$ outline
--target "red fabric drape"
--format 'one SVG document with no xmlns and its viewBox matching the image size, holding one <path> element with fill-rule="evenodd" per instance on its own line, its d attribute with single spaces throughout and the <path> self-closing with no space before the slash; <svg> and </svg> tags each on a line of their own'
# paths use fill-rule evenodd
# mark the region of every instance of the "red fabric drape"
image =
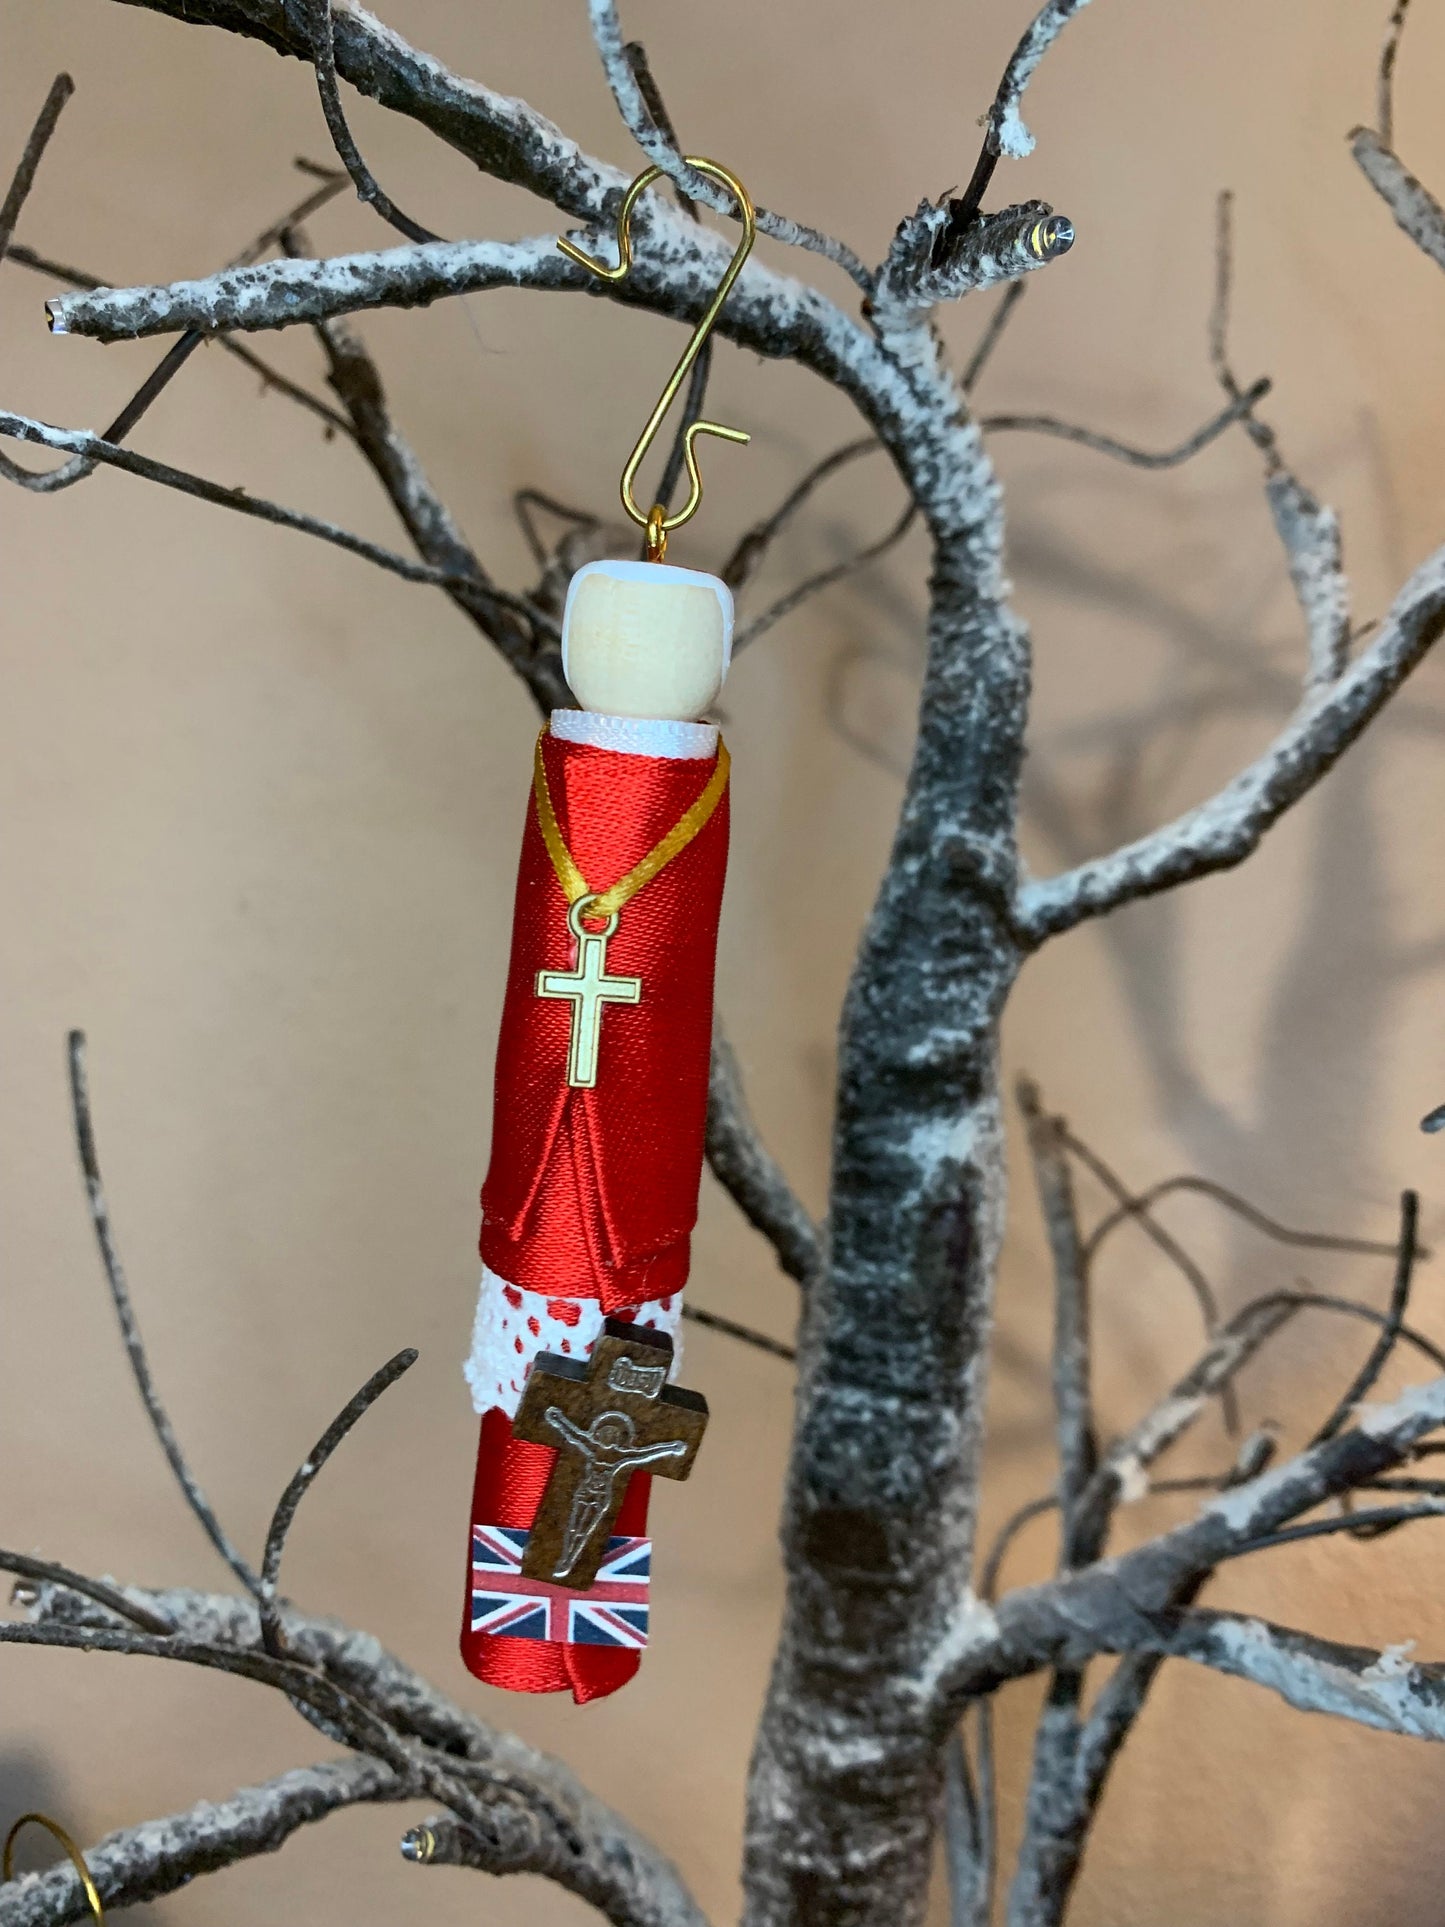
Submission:
<svg viewBox="0 0 1445 1927">
<path fill-rule="evenodd" d="M 642 978 L 642 1001 L 603 1010 L 597 1087 L 571 1090 L 565 1081 L 572 1006 L 534 994 L 538 970 L 572 968 L 577 947 L 567 928 L 567 904 L 529 801 L 519 869 L 510 967 L 497 1055 L 493 1154 L 482 1195 L 484 1264 L 511 1283 L 541 1292 L 600 1297 L 608 1312 L 678 1291 L 685 1284 L 703 1154 L 717 930 L 727 853 L 728 809 L 726 796 L 699 835 L 625 906 L 606 955 L 609 973 Z M 542 744 L 549 788 L 563 837 L 588 884 L 601 890 L 628 872 L 680 819 L 706 786 L 714 761 L 638 756 L 549 737 Z"/>
<path fill-rule="evenodd" d="M 613 1693 L 637 1673 L 641 1654 L 632 1650 L 471 1633 L 470 1566 L 463 1609 L 461 1653 L 468 1670 L 487 1683 L 510 1690 L 537 1693 L 570 1690 L 578 1704 Z M 482 1418 L 471 1517 L 475 1522 L 521 1528 L 530 1527 L 556 1455 L 554 1449 L 513 1438 L 507 1415 L 495 1408 Z M 620 1535 L 645 1536 L 651 1480 L 646 1472 L 633 1474 L 613 1531 Z"/>
<path fill-rule="evenodd" d="M 567 906 L 529 798 L 518 876 L 510 966 L 497 1057 L 492 1157 L 482 1195 L 481 1255 L 487 1268 L 515 1286 L 572 1298 L 597 1298 L 610 1314 L 673 1295 L 685 1285 L 703 1156 L 716 941 L 728 843 L 727 797 L 694 840 L 625 906 L 607 952 L 608 973 L 642 978 L 642 1001 L 604 1009 L 596 1087 L 581 1091 L 565 1083 L 571 1006 L 535 996 L 537 971 L 573 968 L 577 948 L 567 928 Z M 542 744 L 548 786 L 564 841 L 591 889 L 603 890 L 631 870 L 698 799 L 714 769 L 714 760 L 638 756 L 549 737 Z M 636 1673 L 641 1655 L 633 1650 L 471 1633 L 469 1569 L 461 1648 L 468 1669 L 490 1684 L 531 1693 L 570 1690 L 579 1703 L 613 1692 Z M 472 1522 L 512 1528 L 530 1528 L 556 1452 L 515 1438 L 506 1414 L 495 1408 L 481 1422 Z M 650 1478 L 633 1475 L 614 1532 L 645 1536 Z"/>
</svg>

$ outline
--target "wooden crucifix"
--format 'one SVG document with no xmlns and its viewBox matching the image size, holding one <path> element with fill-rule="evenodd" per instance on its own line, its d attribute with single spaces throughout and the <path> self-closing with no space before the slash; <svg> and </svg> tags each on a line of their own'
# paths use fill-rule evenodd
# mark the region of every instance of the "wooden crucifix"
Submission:
<svg viewBox="0 0 1445 1927">
<path fill-rule="evenodd" d="M 513 1423 L 514 1437 L 557 1448 L 558 1456 L 533 1523 L 521 1567 L 525 1576 L 584 1591 L 594 1582 L 631 1474 L 640 1468 L 679 1481 L 690 1474 L 708 1417 L 707 1401 L 698 1393 L 666 1385 L 673 1354 L 672 1340 L 664 1334 L 608 1318 L 587 1362 L 544 1353 L 537 1357 Z"/>
</svg>

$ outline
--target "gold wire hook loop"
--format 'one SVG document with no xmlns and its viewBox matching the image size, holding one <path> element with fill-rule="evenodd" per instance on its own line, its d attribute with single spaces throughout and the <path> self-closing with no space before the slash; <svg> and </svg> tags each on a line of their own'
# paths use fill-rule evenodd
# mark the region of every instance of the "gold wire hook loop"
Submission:
<svg viewBox="0 0 1445 1927">
<path fill-rule="evenodd" d="M 701 156 L 684 156 L 688 166 L 725 186 L 735 197 L 743 231 L 727 269 L 652 412 L 623 470 L 619 493 L 629 518 L 647 531 L 649 560 L 660 561 L 665 551 L 667 533 L 691 519 L 700 504 L 703 488 L 694 443 L 704 433 L 744 446 L 751 440 L 748 433 L 704 418 L 691 423 L 684 432 L 684 456 L 691 493 L 682 507 L 668 516 L 659 503 L 644 511 L 634 498 L 633 487 L 637 472 L 708 336 L 752 248 L 755 235 L 755 212 L 746 188 L 728 169 Z M 630 184 L 619 210 L 617 234 L 618 262 L 612 267 L 562 238 L 556 246 L 569 258 L 610 284 L 624 281 L 631 267 L 631 217 L 639 195 L 666 173 L 662 167 L 653 164 Z"/>
<path fill-rule="evenodd" d="M 14 1845 L 18 1835 L 26 1825 L 38 1825 L 50 1833 L 70 1858 L 80 1878 L 95 1921 L 103 1925 L 105 1916 L 98 1892 L 79 1847 L 64 1828 L 43 1813 L 29 1812 L 20 1816 L 10 1828 L 0 1852 L 0 1879 L 7 1883 L 14 1878 Z"/>
</svg>

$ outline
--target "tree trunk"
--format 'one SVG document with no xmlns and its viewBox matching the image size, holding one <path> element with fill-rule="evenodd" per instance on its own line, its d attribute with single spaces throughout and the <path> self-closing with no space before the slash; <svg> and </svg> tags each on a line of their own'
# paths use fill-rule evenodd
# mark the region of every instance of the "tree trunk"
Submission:
<svg viewBox="0 0 1445 1927">
<path fill-rule="evenodd" d="M 1013 926 L 1016 792 L 1028 688 L 1027 637 L 998 594 L 990 483 L 969 527 L 937 534 L 920 730 L 892 860 L 860 950 L 843 1017 L 827 1262 L 811 1293 L 802 1340 L 798 1419 L 782 1530 L 789 1583 L 784 1628 L 753 1763 L 745 1873 L 750 1927 L 859 1927 L 865 1922 L 909 1927 L 925 1908 L 941 1789 L 944 1724 L 928 1684 L 930 1658 L 965 1594 L 971 1562 L 992 1287 L 1005 1204 L 997 1056 L 998 1019 L 1022 957 Z"/>
</svg>

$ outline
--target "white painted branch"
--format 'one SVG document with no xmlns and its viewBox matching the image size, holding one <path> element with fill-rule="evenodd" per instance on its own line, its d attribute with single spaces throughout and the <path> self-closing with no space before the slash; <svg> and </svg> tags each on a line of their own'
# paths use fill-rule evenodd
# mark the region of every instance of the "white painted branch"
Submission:
<svg viewBox="0 0 1445 1927">
<path fill-rule="evenodd" d="M 1014 158 L 1023 158 L 1032 152 L 1036 141 L 1020 116 L 1019 103 L 1041 60 L 1068 23 L 1087 4 L 1087 0 L 1051 0 L 1036 15 L 1012 55 L 999 86 L 990 115 L 990 140 L 995 153 Z"/>
<path fill-rule="evenodd" d="M 1350 608 L 1348 583 L 1344 573 L 1339 520 L 1334 510 L 1321 502 L 1283 466 L 1266 480 L 1266 494 L 1275 526 L 1285 550 L 1290 577 L 1305 620 L 1308 649 L 1307 693 L 1314 693 L 1334 683 L 1346 666 L 1350 641 Z"/>
<path fill-rule="evenodd" d="M 548 1878 L 597 1907 L 618 1927 L 706 1927 L 702 1916 L 671 1863 L 624 1819 L 586 1789 L 566 1766 L 457 1707 L 388 1652 L 374 1637 L 286 1608 L 280 1618 L 290 1666 L 281 1668 L 261 1654 L 258 1607 L 246 1598 L 178 1590 L 121 1589 L 129 1599 L 165 1617 L 175 1630 L 168 1640 L 144 1634 L 99 1603 L 59 1585 L 40 1584 L 26 1590 L 30 1627 L 0 1622 L 0 1643 L 52 1643 L 184 1660 L 280 1685 L 287 1676 L 366 1715 L 367 1749 L 381 1739 L 389 1757 L 381 1770 L 397 1772 L 416 1797 L 447 1798 L 468 1833 L 473 1863 L 498 1873 L 529 1872 Z M 68 1915 L 47 1913 L 25 1918 L 24 1927 L 57 1927 Z M 13 1925 L 0 1903 L 0 1927 Z M 362 1797 L 400 1797 L 385 1789 Z"/>
<path fill-rule="evenodd" d="M 1297 712 L 1266 752 L 1215 796 L 1144 838 L 1055 878 L 1031 883 L 1021 890 L 1018 915 L 1021 929 L 1034 944 L 1129 902 L 1244 861 L 1285 811 L 1307 794 L 1368 725 L 1433 645 L 1445 624 L 1445 550 L 1436 551 L 1408 580 L 1372 643 L 1330 686 L 1308 693 Z"/>
<path fill-rule="evenodd" d="M 625 125 L 650 162 L 660 165 L 670 179 L 691 199 L 729 216 L 737 213 L 727 190 L 690 167 L 651 116 L 628 55 L 618 12 L 613 0 L 589 0 L 591 27 L 610 90 Z M 853 250 L 833 237 L 760 206 L 754 208 L 757 231 L 783 243 L 815 252 L 842 268 L 866 294 L 871 290 L 872 276 Z"/>
<path fill-rule="evenodd" d="M 1153 1638 L 1149 1649 L 1161 1656 L 1185 1659 L 1269 1689 L 1298 1710 L 1332 1715 L 1388 1732 L 1445 1742 L 1445 1663 L 1411 1661 L 1412 1641 L 1380 1651 L 1342 1644 L 1256 1618 L 1202 1609 L 1186 1611 Z"/>
<path fill-rule="evenodd" d="M 1152 1652 L 1170 1620 L 1170 1595 L 1330 1499 L 1401 1464 L 1418 1441 L 1445 1425 L 1444 1375 L 1413 1387 L 1388 1404 L 1361 1406 L 1355 1427 L 1208 1501 L 1193 1519 L 1119 1556 L 1037 1586 L 1015 1590 L 990 1611 L 969 1595 L 957 1609 L 953 1625 L 938 1646 L 925 1685 L 937 1697 L 941 1715 L 952 1713 L 970 1699 L 1045 1665 L 1080 1664 L 1101 1653 Z"/>
<path fill-rule="evenodd" d="M 83 290 L 54 298 L 46 303 L 54 333 L 83 335 L 108 342 L 192 329 L 256 331 L 317 322 L 369 308 L 425 306 L 440 298 L 509 286 L 585 287 L 590 279 L 557 251 L 555 235 L 545 234 L 514 242 L 444 241 L 317 259 L 280 259 L 221 271 L 203 278 L 150 286 Z"/>
<path fill-rule="evenodd" d="M 449 71 L 440 61 L 416 48 L 357 3 L 333 7 L 333 35 L 337 73 L 359 92 L 414 120 L 488 174 L 530 190 L 579 220 L 603 218 L 613 197 L 625 187 L 627 176 L 594 160 L 529 104 Z M 311 46 L 303 11 L 293 0 L 126 0 L 192 26 L 207 25 L 263 42 L 275 51 L 311 63 Z"/>
<path fill-rule="evenodd" d="M 879 273 L 872 306 L 873 320 L 884 335 L 913 323 L 937 305 L 1030 273 L 1065 254 L 1074 243 L 1073 225 L 1041 201 L 1028 201 L 959 224 L 952 201 L 924 202 L 899 224 Z"/>
<path fill-rule="evenodd" d="M 255 1855 L 278 1850 L 295 1831 L 351 1804 L 415 1797 L 416 1790 L 379 1760 L 356 1756 L 284 1773 L 270 1782 L 241 1789 L 223 1801 L 202 1801 L 187 1810 L 110 1834 L 85 1851 L 86 1862 L 104 1906 L 117 1910 L 153 1900 L 188 1885 L 198 1874 L 213 1872 Z M 4 1927 L 56 1927 L 90 1918 L 90 1910 L 77 1874 L 67 1862 L 0 1887 L 0 1920 Z"/>
<path fill-rule="evenodd" d="M 1406 169 L 1399 159 L 1372 129 L 1358 128 L 1350 136 L 1351 151 L 1365 175 L 1389 207 L 1400 229 L 1439 266 L 1445 267 L 1445 210 L 1424 185 Z"/>
</svg>

